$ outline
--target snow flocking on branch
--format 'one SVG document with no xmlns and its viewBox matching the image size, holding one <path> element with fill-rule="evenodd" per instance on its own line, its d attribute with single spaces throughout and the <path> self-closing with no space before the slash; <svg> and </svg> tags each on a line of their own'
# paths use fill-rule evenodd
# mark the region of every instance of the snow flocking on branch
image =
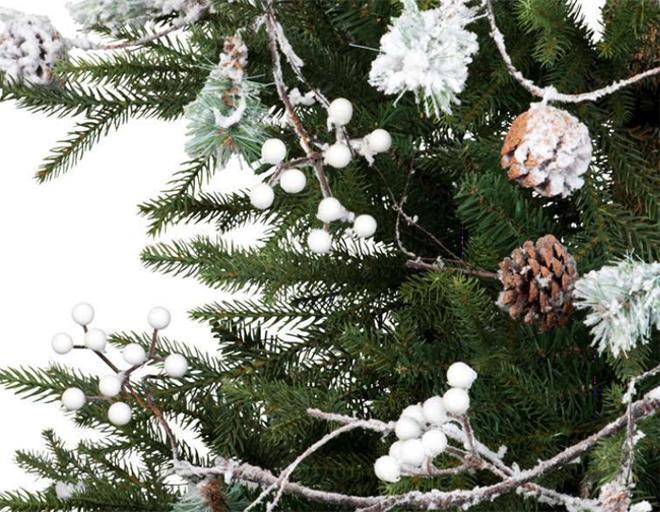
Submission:
<svg viewBox="0 0 660 512">
<path fill-rule="evenodd" d="M 404 8 L 402 15 L 394 20 L 388 32 L 381 38 L 380 55 L 373 61 L 369 79 L 370 84 L 386 94 L 400 96 L 407 92 L 413 92 L 418 100 L 423 102 L 427 113 L 439 115 L 440 111 L 451 114 L 452 105 L 459 103 L 458 95 L 463 91 L 468 77 L 468 66 L 478 49 L 477 35 L 464 28 L 475 18 L 475 11 L 467 6 L 463 0 L 442 0 L 440 7 L 420 12 L 415 0 L 403 0 Z"/>
<path fill-rule="evenodd" d="M 575 304 L 577 308 L 590 310 L 584 323 L 591 327 L 595 345 L 600 353 L 609 351 L 616 357 L 633 349 L 638 345 L 648 343 L 653 328 L 660 329 L 660 263 L 644 263 L 629 257 L 613 265 L 606 266 L 597 271 L 591 271 L 577 281 L 575 288 Z"/>
</svg>

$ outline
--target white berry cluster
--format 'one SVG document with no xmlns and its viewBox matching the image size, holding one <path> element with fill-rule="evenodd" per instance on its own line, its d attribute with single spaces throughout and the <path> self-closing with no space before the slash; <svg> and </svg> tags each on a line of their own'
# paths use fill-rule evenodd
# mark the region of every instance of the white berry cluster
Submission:
<svg viewBox="0 0 660 512">
<path fill-rule="evenodd" d="M 389 455 L 383 456 L 376 460 L 374 467 L 375 474 L 380 480 L 393 483 L 399 481 L 402 475 L 413 474 L 426 463 L 431 461 L 446 450 L 449 443 L 442 427 L 447 423 L 466 414 L 470 406 L 470 400 L 468 391 L 477 377 L 477 373 L 465 363 L 458 362 L 451 365 L 447 372 L 447 381 L 450 387 L 442 396 L 434 396 L 422 403 L 411 405 L 405 408 L 395 425 L 395 435 L 399 439 L 390 446 Z"/>
<path fill-rule="evenodd" d="M 463 90 L 468 77 L 468 66 L 478 49 L 477 36 L 465 28 L 475 17 L 474 10 L 465 5 L 465 0 L 443 0 L 438 8 L 420 11 L 415 0 L 404 0 L 404 11 L 400 17 L 393 20 L 390 30 L 381 38 L 379 55 L 372 64 L 369 80 L 370 84 L 386 94 L 399 97 L 406 92 L 413 92 L 418 101 L 423 100 L 427 115 L 432 111 L 437 115 L 442 111 L 450 115 L 452 104 L 459 104 L 458 96 Z"/>
<path fill-rule="evenodd" d="M 349 124 L 353 116 L 353 106 L 350 101 L 344 98 L 338 98 L 331 102 L 328 108 L 328 129 L 337 129 L 337 141 L 330 145 L 321 145 L 324 164 L 336 169 L 342 169 L 348 166 L 353 158 L 354 152 L 365 157 L 372 164 L 374 155 L 389 151 L 392 145 L 391 135 L 385 129 L 377 129 L 362 139 L 348 140 L 344 135 L 344 127 Z M 371 238 L 377 230 L 377 221 L 370 215 L 356 215 L 345 208 L 337 198 L 327 197 L 320 202 L 316 217 L 326 225 L 339 221 L 352 223 L 353 233 L 361 238 Z M 279 175 L 279 184 L 283 191 L 290 194 L 298 194 L 306 188 L 307 178 L 304 172 L 297 168 L 285 168 Z M 263 163 L 281 167 L 287 156 L 287 147 L 281 139 L 272 138 L 265 141 L 262 147 L 261 155 Z M 275 191 L 268 183 L 260 183 L 250 191 L 250 201 L 255 208 L 265 210 L 271 207 L 275 198 Z M 310 251 L 320 254 L 328 254 L 332 245 L 332 237 L 327 229 L 312 229 L 307 240 Z M 310 98 L 296 90 L 291 95 L 301 104 L 305 104 L 305 98 Z"/>
<path fill-rule="evenodd" d="M 59 61 L 67 57 L 67 48 L 66 43 L 47 17 L 43 16 L 25 14 L 17 11 L 0 8 L 0 72 L 7 81 L 14 83 L 24 83 L 34 85 L 47 85 L 53 81 L 53 67 Z"/>
<path fill-rule="evenodd" d="M 76 346 L 71 335 L 64 333 L 59 333 L 54 336 L 51 344 L 53 349 L 57 354 L 64 355 L 75 349 L 87 349 L 104 355 L 108 342 L 107 334 L 101 329 L 89 327 L 95 316 L 94 308 L 90 304 L 80 303 L 73 308 L 72 317 L 75 322 L 84 328 L 85 335 L 83 345 Z M 115 399 L 122 393 L 127 385 L 132 372 L 155 360 L 141 345 L 134 343 L 125 346 L 122 353 L 123 359 L 129 366 L 126 371 L 103 376 L 99 380 L 99 388 L 100 397 L 90 399 L 109 400 Z M 171 354 L 163 360 L 164 375 L 174 378 L 181 378 L 185 376 L 188 370 L 188 363 L 185 357 L 179 354 Z M 108 412 L 108 418 L 111 423 L 117 426 L 124 426 L 131 422 L 133 414 L 130 406 L 126 402 L 116 401 L 110 406 Z M 89 397 L 79 388 L 69 388 L 63 393 L 61 400 L 64 407 L 70 411 L 80 410 L 88 401 Z M 156 307 L 151 310 L 148 315 L 148 322 L 155 331 L 154 335 L 169 326 L 171 319 L 171 314 L 166 308 Z"/>
</svg>

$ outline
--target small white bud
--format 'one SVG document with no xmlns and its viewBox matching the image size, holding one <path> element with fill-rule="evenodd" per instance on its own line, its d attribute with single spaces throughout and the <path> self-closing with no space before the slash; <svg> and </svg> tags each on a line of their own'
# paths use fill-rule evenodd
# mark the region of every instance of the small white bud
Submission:
<svg viewBox="0 0 660 512">
<path fill-rule="evenodd" d="M 129 364 L 134 366 L 143 364 L 147 360 L 147 355 L 145 350 L 140 344 L 133 343 L 126 346 L 123 351 L 123 357 L 125 361 Z"/>
<path fill-rule="evenodd" d="M 332 238 L 330 234 L 324 230 L 320 229 L 312 229 L 308 237 L 307 241 L 309 249 L 313 252 L 319 254 L 326 254 L 331 251 L 332 242 Z"/>
<path fill-rule="evenodd" d="M 165 359 L 164 366 L 165 373 L 170 377 L 175 378 L 181 378 L 185 376 L 188 370 L 188 363 L 186 359 L 183 355 L 177 354 L 171 354 Z"/>
<path fill-rule="evenodd" d="M 94 308 L 90 304 L 86 303 L 78 303 L 72 310 L 72 317 L 75 322 L 82 326 L 87 326 L 93 321 L 95 314 Z"/>
<path fill-rule="evenodd" d="M 274 190 L 269 185 L 265 183 L 261 183 L 252 189 L 249 195 L 250 201 L 253 206 L 258 209 L 263 210 L 270 208 L 274 202 L 275 196 Z"/>
<path fill-rule="evenodd" d="M 85 405 L 86 401 L 86 397 L 83 391 L 77 388 L 68 388 L 63 394 L 61 398 L 62 403 L 65 408 L 70 411 L 78 411 Z"/>
<path fill-rule="evenodd" d="M 462 362 L 456 362 L 450 366 L 447 372 L 447 382 L 449 386 L 466 389 L 470 389 L 473 383 L 477 378 L 477 373 L 468 365 Z"/>
<path fill-rule="evenodd" d="M 415 420 L 418 424 L 423 425 L 425 424 L 426 420 L 424 415 L 423 408 L 421 404 L 416 404 L 406 407 L 401 413 L 400 417 L 409 417 Z"/>
<path fill-rule="evenodd" d="M 386 130 L 382 129 L 377 129 L 367 136 L 367 144 L 371 150 L 377 153 L 383 153 L 389 151 L 392 145 L 392 138 L 390 134 Z"/>
<path fill-rule="evenodd" d="M 57 333 L 52 339 L 51 344 L 53 351 L 60 355 L 64 355 L 69 353 L 73 350 L 74 342 L 70 335 L 63 333 Z"/>
<path fill-rule="evenodd" d="M 93 328 L 88 330 L 85 334 L 85 343 L 86 347 L 94 351 L 98 352 L 102 352 L 105 350 L 107 343 L 107 335 L 102 329 Z"/>
<path fill-rule="evenodd" d="M 116 426 L 125 426 L 129 424 L 132 419 L 132 411 L 129 405 L 125 403 L 121 402 L 117 402 L 110 407 L 108 411 L 108 418 L 111 423 Z"/>
<path fill-rule="evenodd" d="M 438 396 L 434 396 L 426 400 L 423 405 L 424 416 L 427 422 L 437 426 L 441 426 L 449 420 L 444 406 L 442 397 Z"/>
<path fill-rule="evenodd" d="M 102 396 L 110 398 L 117 396 L 122 391 L 123 380 L 120 376 L 116 375 L 106 375 L 100 379 L 99 384 L 99 390 Z"/>
<path fill-rule="evenodd" d="M 353 107 L 351 102 L 344 98 L 337 98 L 330 103 L 328 110 L 328 124 L 331 126 L 344 126 L 350 123 L 353 115 Z"/>
<path fill-rule="evenodd" d="M 421 466 L 426 458 L 426 454 L 423 443 L 420 439 L 410 439 L 405 441 L 404 442 L 401 451 L 401 462 L 407 465 L 417 467 Z"/>
<path fill-rule="evenodd" d="M 403 441 L 411 439 L 421 437 L 422 429 L 419 423 L 415 420 L 407 416 L 403 416 L 396 422 L 395 429 L 395 433 L 398 439 Z"/>
<path fill-rule="evenodd" d="M 307 180 L 305 174 L 301 171 L 297 169 L 288 169 L 283 172 L 279 182 L 280 186 L 286 193 L 295 194 L 302 192 L 306 185 Z"/>
<path fill-rule="evenodd" d="M 342 169 L 349 165 L 352 159 L 352 155 L 350 149 L 346 144 L 340 143 L 335 143 L 328 148 L 323 154 L 324 158 L 324 162 L 328 165 L 337 169 Z"/>
<path fill-rule="evenodd" d="M 342 205 L 339 200 L 333 197 L 329 197 L 322 200 L 319 205 L 317 213 L 317 218 L 325 223 L 329 223 L 343 219 L 346 215 L 346 210 Z"/>
<path fill-rule="evenodd" d="M 276 165 L 280 164 L 286 158 L 287 150 L 284 142 L 276 138 L 270 138 L 264 142 L 261 151 L 262 160 L 267 164 Z"/>
<path fill-rule="evenodd" d="M 361 238 L 370 238 L 376 233 L 377 229 L 377 222 L 373 216 L 369 215 L 360 215 L 355 219 L 353 227 L 354 232 Z"/>
<path fill-rule="evenodd" d="M 148 314 L 148 322 L 151 327 L 156 330 L 162 330 L 168 327 L 171 321 L 171 314 L 166 308 L 162 307 L 153 307 Z"/>
<path fill-rule="evenodd" d="M 450 388 L 443 396 L 443 404 L 446 411 L 451 414 L 458 416 L 464 415 L 468 411 L 470 404 L 469 394 L 463 388 Z"/>
<path fill-rule="evenodd" d="M 400 461 L 402 456 L 401 453 L 402 446 L 403 448 L 404 441 L 402 441 L 398 440 L 391 445 L 388 452 L 390 456 L 391 456 Z"/>
<path fill-rule="evenodd" d="M 387 482 L 394 483 L 400 481 L 401 471 L 400 463 L 394 458 L 390 456 L 382 456 L 376 460 L 374 467 L 375 475 L 381 480 Z"/>
<path fill-rule="evenodd" d="M 448 444 L 447 436 L 441 431 L 437 429 L 426 431 L 422 437 L 422 442 L 426 455 L 433 458 L 444 452 Z"/>
</svg>

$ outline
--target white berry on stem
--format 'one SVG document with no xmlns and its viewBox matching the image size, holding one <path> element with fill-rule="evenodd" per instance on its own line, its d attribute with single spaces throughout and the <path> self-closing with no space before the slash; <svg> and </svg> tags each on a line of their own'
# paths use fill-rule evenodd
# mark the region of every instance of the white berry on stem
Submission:
<svg viewBox="0 0 660 512">
<path fill-rule="evenodd" d="M 77 411 L 81 409 L 86 403 L 86 397 L 83 391 L 77 388 L 68 388 L 63 394 L 61 398 L 62 403 L 65 408 L 70 411 Z"/>
<path fill-rule="evenodd" d="M 297 169 L 287 169 L 282 174 L 279 182 L 280 186 L 286 193 L 295 194 L 302 192 L 306 185 L 307 180 L 305 174 L 301 171 Z"/>
<path fill-rule="evenodd" d="M 274 190 L 268 184 L 262 183 L 252 189 L 249 196 L 251 204 L 256 208 L 262 210 L 267 209 L 271 207 L 274 201 L 275 197 Z"/>
<path fill-rule="evenodd" d="M 73 307 L 71 315 L 73 319 L 76 323 L 82 326 L 87 326 L 93 321 L 95 314 L 94 308 L 90 304 L 86 303 L 80 303 Z"/>
<path fill-rule="evenodd" d="M 132 411 L 129 405 L 125 403 L 121 402 L 117 402 L 110 407 L 108 411 L 108 418 L 111 423 L 116 426 L 125 426 L 129 424 L 132 419 Z"/>
<path fill-rule="evenodd" d="M 467 391 L 461 388 L 450 388 L 443 396 L 443 404 L 446 411 L 451 414 L 458 416 L 462 416 L 468 411 L 470 404 L 470 399 Z"/>
<path fill-rule="evenodd" d="M 367 136 L 367 143 L 369 147 L 373 152 L 378 153 L 383 153 L 389 151 L 392 145 L 392 138 L 390 134 L 386 130 L 382 129 L 376 129 Z"/>
<path fill-rule="evenodd" d="M 71 336 L 65 333 L 58 333 L 51 339 L 51 344 L 53 351 L 60 355 L 64 355 L 69 353 L 73 350 L 74 346 L 74 342 Z"/>
<path fill-rule="evenodd" d="M 308 236 L 307 243 L 310 250 L 315 253 L 320 254 L 326 254 L 330 252 L 332 244 L 332 238 L 330 234 L 326 231 L 322 229 L 312 229 Z"/>
<path fill-rule="evenodd" d="M 325 150 L 323 154 L 325 163 L 330 166 L 339 169 L 345 168 L 351 162 L 352 158 L 351 150 L 346 144 L 340 143 L 335 143 Z"/>
<path fill-rule="evenodd" d="M 329 223 L 340 220 L 346 216 L 346 210 L 340 202 L 340 201 L 333 197 L 327 197 L 320 202 L 317 213 L 317 218 L 325 223 Z"/>
<path fill-rule="evenodd" d="M 448 421 L 447 413 L 444 406 L 443 398 L 439 396 L 435 396 L 426 400 L 423 404 L 423 408 L 424 416 L 427 422 L 438 426 L 442 425 Z"/>
<path fill-rule="evenodd" d="M 409 439 L 404 442 L 401 451 L 401 462 L 408 465 L 417 467 L 421 466 L 426 458 L 426 453 L 422 441 L 419 439 Z"/>
<path fill-rule="evenodd" d="M 477 378 L 477 373 L 468 365 L 462 362 L 456 362 L 450 366 L 447 372 L 447 382 L 450 386 L 465 389 L 469 389 Z"/>
<path fill-rule="evenodd" d="M 151 327 L 156 330 L 162 330 L 166 328 L 170 325 L 171 319 L 171 313 L 166 308 L 162 307 L 153 307 L 148 314 L 148 322 Z"/>
<path fill-rule="evenodd" d="M 401 476 L 401 464 L 394 457 L 388 456 L 379 457 L 374 464 L 374 470 L 377 477 L 381 480 L 387 482 L 394 483 L 399 481 Z"/>
<path fill-rule="evenodd" d="M 188 364 L 187 360 L 183 355 L 177 354 L 171 354 L 165 359 L 164 366 L 165 373 L 170 377 L 175 378 L 181 378 L 185 376 L 188 370 Z"/>
<path fill-rule="evenodd" d="M 370 238 L 376 233 L 377 229 L 377 222 L 373 216 L 364 214 L 365 215 L 360 215 L 355 219 L 353 227 L 354 232 L 361 238 Z"/>
<path fill-rule="evenodd" d="M 430 457 L 435 457 L 444 452 L 448 444 L 447 436 L 441 431 L 437 429 L 427 431 L 423 434 L 421 442 L 422 442 L 426 455 Z"/>
<path fill-rule="evenodd" d="M 123 351 L 123 357 L 125 361 L 129 364 L 134 366 L 143 364 L 147 360 L 147 355 L 145 349 L 140 345 L 136 343 L 133 343 L 126 346 Z"/>
<path fill-rule="evenodd" d="M 411 418 L 421 425 L 424 425 L 425 421 L 422 405 L 420 404 L 416 404 L 406 407 L 401 413 L 400 417 L 407 417 Z"/>
<path fill-rule="evenodd" d="M 261 153 L 262 159 L 266 164 L 277 165 L 285 160 L 287 153 L 287 148 L 282 140 L 275 138 L 270 138 L 265 141 L 261 149 Z"/>
<path fill-rule="evenodd" d="M 93 328 L 88 330 L 85 334 L 85 346 L 90 349 L 97 352 L 102 352 L 105 350 L 107 343 L 107 335 L 102 329 Z"/>
<path fill-rule="evenodd" d="M 99 390 L 102 396 L 109 398 L 115 397 L 121 392 L 123 384 L 123 380 L 120 376 L 112 374 L 114 375 L 107 375 L 103 377 L 99 380 Z"/>
<path fill-rule="evenodd" d="M 351 102 L 344 98 L 337 98 L 331 102 L 328 108 L 328 120 L 330 125 L 339 126 L 344 126 L 350 123 L 353 116 L 353 106 Z"/>
<path fill-rule="evenodd" d="M 403 445 L 405 441 L 402 441 L 398 440 L 393 443 L 390 447 L 388 452 L 390 456 L 391 456 L 400 461 L 401 459 L 401 452 Z"/>
<path fill-rule="evenodd" d="M 395 425 L 395 433 L 398 439 L 403 441 L 415 438 L 417 438 L 421 435 L 422 431 L 421 425 L 414 419 L 410 417 L 406 416 L 401 416 Z"/>
</svg>

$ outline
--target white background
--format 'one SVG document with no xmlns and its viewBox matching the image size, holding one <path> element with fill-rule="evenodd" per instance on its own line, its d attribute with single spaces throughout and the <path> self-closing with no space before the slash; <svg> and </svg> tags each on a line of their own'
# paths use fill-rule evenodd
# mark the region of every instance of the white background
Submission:
<svg viewBox="0 0 660 512">
<path fill-rule="evenodd" d="M 136 205 L 163 190 L 171 174 L 185 158 L 183 149 L 185 128 L 182 122 L 167 124 L 150 121 L 132 122 L 104 140 L 69 174 L 41 186 L 32 178 L 40 161 L 73 124 L 70 120 L 57 120 L 19 110 L 11 103 L 0 104 L 0 326 L 0 367 L 43 366 L 54 360 L 73 364 L 103 374 L 103 367 L 89 355 L 82 353 L 61 358 L 50 352 L 50 339 L 55 332 L 64 331 L 81 337 L 70 318 L 70 307 L 81 300 L 91 302 L 97 309 L 96 325 L 107 330 L 144 330 L 146 313 L 154 305 L 165 305 L 173 312 L 174 320 L 168 334 L 214 350 L 208 329 L 189 320 L 186 312 L 193 307 L 219 298 L 219 294 L 192 281 L 167 277 L 144 270 L 139 260 L 140 249 L 151 241 L 146 235 L 146 221 L 137 215 Z M 41 445 L 40 432 L 45 428 L 53 428 L 69 442 L 74 442 L 81 435 L 56 404 L 44 405 L 18 399 L 10 392 L 0 390 L 0 491 L 23 487 L 34 488 L 38 483 L 17 469 L 11 462 L 16 449 L 36 449 Z M 0 0 L 2 6 L 48 15 L 61 32 L 71 36 L 75 30 L 66 13 L 65 0 Z M 583 0 L 586 18 L 595 24 L 603 0 Z M 210 227 L 204 226 L 194 231 L 211 232 Z M 168 236 L 188 235 L 180 230 Z"/>
</svg>

